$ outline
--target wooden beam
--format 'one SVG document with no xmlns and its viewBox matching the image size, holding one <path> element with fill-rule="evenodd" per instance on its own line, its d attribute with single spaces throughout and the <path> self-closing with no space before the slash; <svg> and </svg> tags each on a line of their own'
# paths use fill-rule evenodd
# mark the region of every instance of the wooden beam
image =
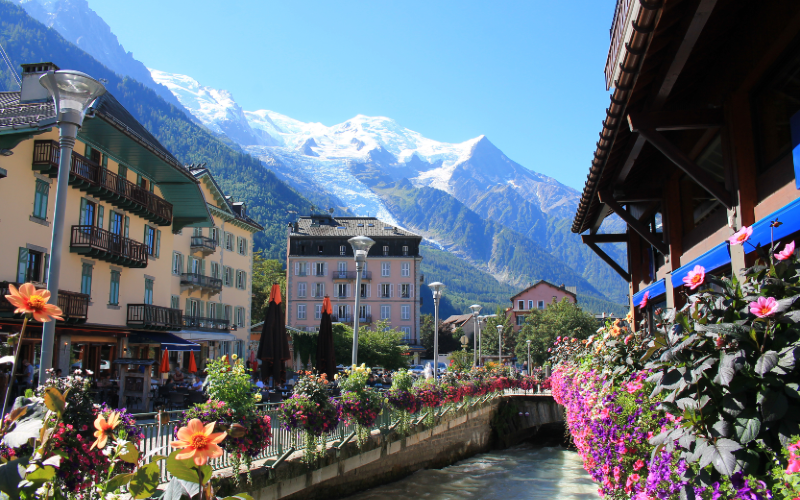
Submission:
<svg viewBox="0 0 800 500">
<path fill-rule="evenodd" d="M 595 219 L 592 223 L 590 227 L 590 234 L 596 234 L 605 218 L 607 210 L 607 207 L 601 202 L 596 212 Z"/>
<path fill-rule="evenodd" d="M 699 4 L 670 65 L 659 89 L 650 106 L 651 109 L 659 109 L 664 103 L 671 92 L 693 50 L 695 45 L 718 0 L 700 0 Z"/>
<path fill-rule="evenodd" d="M 646 141 L 642 136 L 637 134 L 629 152 L 628 153 L 619 174 L 617 175 L 616 184 L 619 184 L 623 183 L 629 174 Z"/>
<path fill-rule="evenodd" d="M 597 234 L 593 235 L 582 235 L 581 238 L 584 243 L 622 243 L 628 241 L 628 234 Z"/>
<path fill-rule="evenodd" d="M 683 171 L 697 183 L 729 209 L 733 207 L 730 193 L 685 154 L 661 134 L 651 127 L 645 126 L 640 126 L 636 119 L 636 115 L 629 115 L 629 122 L 633 130 L 637 132 L 655 147 L 679 168 Z"/>
<path fill-rule="evenodd" d="M 664 255 L 669 255 L 669 249 L 664 243 L 636 218 L 627 211 L 622 208 L 613 198 L 610 193 L 601 191 L 598 194 L 600 201 L 604 203 L 634 230 L 638 234 L 646 241 Z"/>
<path fill-rule="evenodd" d="M 618 263 L 596 245 L 594 242 L 584 239 L 584 243 L 591 249 L 624 279 L 629 283 L 631 282 L 630 274 L 625 271 Z M 582 236 L 582 238 L 586 238 L 586 236 Z"/>
<path fill-rule="evenodd" d="M 626 195 L 619 195 L 615 198 L 617 202 L 621 204 L 636 203 L 650 202 L 657 201 L 661 201 L 663 198 L 660 193 L 648 191 L 644 192 Z"/>
<path fill-rule="evenodd" d="M 644 113 L 629 113 L 628 118 L 629 127 L 633 132 L 638 128 L 652 128 L 658 131 L 681 130 L 716 128 L 722 126 L 724 119 L 722 109 L 699 109 L 701 110 L 683 111 L 675 111 Z M 636 126 L 632 123 L 636 122 Z"/>
</svg>

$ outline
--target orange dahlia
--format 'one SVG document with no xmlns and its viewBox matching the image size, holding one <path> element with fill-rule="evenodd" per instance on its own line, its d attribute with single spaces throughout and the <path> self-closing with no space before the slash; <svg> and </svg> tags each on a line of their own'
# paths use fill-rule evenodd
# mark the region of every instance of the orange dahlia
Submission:
<svg viewBox="0 0 800 500">
<path fill-rule="evenodd" d="M 97 447 L 99 449 L 103 449 L 107 443 L 108 438 L 112 436 L 112 431 L 116 428 L 120 421 L 118 412 L 112 412 L 107 419 L 99 414 L 94 423 L 95 428 L 97 429 L 94 434 L 96 440 L 92 445 L 90 449 Z"/>
<path fill-rule="evenodd" d="M 54 319 L 63 320 L 63 313 L 61 309 L 55 305 L 48 303 L 51 295 L 50 291 L 43 289 L 36 289 L 34 285 L 30 283 L 24 283 L 18 290 L 13 284 L 9 284 L 9 295 L 4 296 L 12 305 L 16 307 L 15 313 L 22 314 L 31 314 L 36 321 L 43 322 L 48 322 Z"/>
<path fill-rule="evenodd" d="M 177 460 L 190 459 L 194 460 L 195 465 L 202 466 L 206 464 L 209 458 L 216 458 L 222 456 L 223 450 L 217 445 L 226 438 L 226 432 L 213 433 L 216 422 L 210 423 L 204 426 L 202 422 L 198 419 L 191 419 L 187 426 L 180 428 L 177 433 L 177 440 L 170 443 L 173 448 L 185 449 L 184 451 L 176 455 Z"/>
</svg>

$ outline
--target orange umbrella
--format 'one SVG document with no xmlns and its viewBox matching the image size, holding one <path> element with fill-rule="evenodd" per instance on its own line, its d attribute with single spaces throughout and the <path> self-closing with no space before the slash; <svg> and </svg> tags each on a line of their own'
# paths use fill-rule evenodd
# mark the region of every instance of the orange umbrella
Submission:
<svg viewBox="0 0 800 500">
<path fill-rule="evenodd" d="M 194 373 L 198 372 L 195 359 L 193 352 L 195 351 L 190 351 L 189 365 L 188 368 L 189 373 Z"/>
<path fill-rule="evenodd" d="M 170 369 L 168 355 L 168 351 L 165 347 L 163 354 L 160 366 L 160 372 L 163 373 L 169 373 Z"/>
</svg>

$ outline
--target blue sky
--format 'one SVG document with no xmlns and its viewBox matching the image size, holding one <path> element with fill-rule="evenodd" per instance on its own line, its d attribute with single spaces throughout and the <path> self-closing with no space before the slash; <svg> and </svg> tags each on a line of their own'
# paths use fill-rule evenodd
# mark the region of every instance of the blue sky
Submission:
<svg viewBox="0 0 800 500">
<path fill-rule="evenodd" d="M 529 1 L 350 1 L 278 2 L 258 0 L 211 1 L 203 0 L 89 0 L 90 6 L 109 24 L 123 46 L 147 66 L 165 71 L 190 75 L 204 85 L 229 90 L 245 110 L 269 109 L 303 121 L 316 121 L 331 126 L 359 114 L 385 116 L 438 141 L 460 142 L 483 134 L 516 162 L 580 190 L 584 184 L 608 100 L 603 78 L 614 0 Z"/>
</svg>

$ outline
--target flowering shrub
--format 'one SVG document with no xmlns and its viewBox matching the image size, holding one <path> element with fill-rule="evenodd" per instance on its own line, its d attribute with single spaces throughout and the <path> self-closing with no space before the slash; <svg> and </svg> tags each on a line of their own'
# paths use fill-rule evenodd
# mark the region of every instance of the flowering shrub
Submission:
<svg viewBox="0 0 800 500">
<path fill-rule="evenodd" d="M 370 436 L 370 429 L 381 412 L 383 399 L 378 392 L 365 386 L 372 371 L 362 363 L 361 367 L 353 365 L 351 369 L 345 371 L 338 379 L 339 385 L 343 392 L 341 398 L 342 412 L 347 421 L 356 423 L 357 442 L 362 448 Z"/>
<path fill-rule="evenodd" d="M 325 373 L 317 377 L 311 371 L 301 372 L 299 379 L 295 385 L 292 397 L 282 403 L 279 410 L 286 430 L 302 430 L 305 435 L 305 451 L 304 458 L 307 464 L 311 465 L 326 451 L 327 435 L 336 429 L 341 418 L 342 412 L 341 406 L 330 396 L 330 384 Z"/>
</svg>

